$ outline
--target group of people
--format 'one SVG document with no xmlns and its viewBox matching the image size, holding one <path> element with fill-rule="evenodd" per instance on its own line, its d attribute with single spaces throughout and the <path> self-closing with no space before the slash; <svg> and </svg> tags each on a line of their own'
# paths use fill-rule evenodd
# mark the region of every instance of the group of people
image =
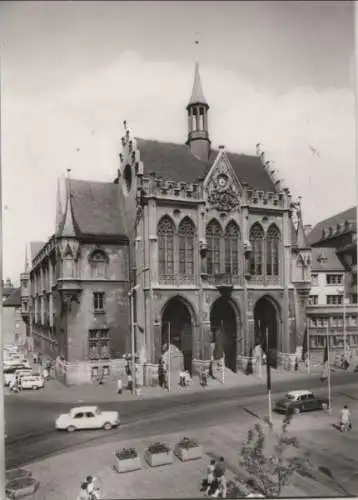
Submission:
<svg viewBox="0 0 358 500">
<path fill-rule="evenodd" d="M 224 458 L 220 457 L 218 463 L 213 458 L 208 465 L 207 474 L 203 481 L 201 486 L 201 490 L 206 496 L 216 498 L 226 498 L 227 493 L 227 489 L 226 472 L 224 462 Z"/>
<path fill-rule="evenodd" d="M 81 483 L 80 492 L 79 496 L 78 496 L 77 500 L 99 500 L 100 498 L 99 488 L 95 486 L 95 480 L 96 479 L 91 476 L 87 476 L 87 478 Z"/>
</svg>

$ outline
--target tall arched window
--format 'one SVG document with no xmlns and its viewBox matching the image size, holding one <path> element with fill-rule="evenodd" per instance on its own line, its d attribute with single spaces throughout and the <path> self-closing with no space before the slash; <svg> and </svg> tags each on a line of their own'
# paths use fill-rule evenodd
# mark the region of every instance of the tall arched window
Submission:
<svg viewBox="0 0 358 500">
<path fill-rule="evenodd" d="M 206 230 L 207 250 L 207 269 L 208 275 L 212 275 L 220 273 L 220 246 L 222 235 L 220 224 L 216 220 L 212 220 L 208 225 Z"/>
<path fill-rule="evenodd" d="M 237 225 L 234 221 L 230 221 L 226 228 L 224 237 L 225 241 L 225 273 L 233 275 L 238 275 L 239 271 L 239 249 L 240 231 Z"/>
<path fill-rule="evenodd" d="M 268 276 L 279 276 L 279 252 L 280 232 L 276 225 L 271 225 L 268 230 L 266 240 L 266 271 Z"/>
<path fill-rule="evenodd" d="M 194 224 L 190 218 L 186 217 L 180 222 L 179 228 L 179 271 L 180 275 L 184 275 L 191 278 L 194 274 L 194 238 L 195 228 Z"/>
<path fill-rule="evenodd" d="M 164 216 L 158 223 L 158 239 L 159 261 L 159 276 L 174 275 L 174 241 L 175 227 L 173 222 L 168 216 Z"/>
<path fill-rule="evenodd" d="M 260 224 L 255 223 L 252 227 L 250 231 L 250 243 L 252 247 L 251 257 L 250 262 L 250 273 L 253 275 L 259 276 L 263 275 L 263 250 L 264 232 Z"/>
<path fill-rule="evenodd" d="M 92 278 L 103 279 L 107 279 L 108 257 L 104 252 L 100 250 L 95 250 L 91 255 L 89 259 L 90 263 L 91 271 Z"/>
</svg>

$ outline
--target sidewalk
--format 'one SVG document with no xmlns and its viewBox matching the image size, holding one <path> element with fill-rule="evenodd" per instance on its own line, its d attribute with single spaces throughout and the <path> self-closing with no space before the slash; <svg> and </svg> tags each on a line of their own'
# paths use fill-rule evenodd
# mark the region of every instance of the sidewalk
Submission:
<svg viewBox="0 0 358 500">
<path fill-rule="evenodd" d="M 207 387 L 201 387 L 198 377 L 194 377 L 192 383 L 189 387 L 181 387 L 177 384 L 173 384 L 170 392 L 159 387 L 142 387 L 140 396 L 135 396 L 125 388 L 122 394 L 117 394 L 116 381 L 110 378 L 102 386 L 96 383 L 79 386 L 66 386 L 56 380 L 51 380 L 46 383 L 44 390 L 38 391 L 25 391 L 15 397 L 27 398 L 32 400 L 57 402 L 59 403 L 80 404 L 84 403 L 91 404 L 99 404 L 103 402 L 118 402 L 139 399 L 149 399 L 176 396 L 181 394 L 190 393 L 196 393 L 237 387 L 258 386 L 264 386 L 266 383 L 266 372 L 263 366 L 261 379 L 258 375 L 251 375 L 247 376 L 241 372 L 230 374 L 230 377 L 222 383 L 218 380 L 209 380 Z M 322 370 L 321 368 L 313 369 L 309 375 L 303 367 L 299 371 L 295 372 L 274 370 L 271 371 L 272 383 L 291 380 L 316 378 Z"/>
<path fill-rule="evenodd" d="M 40 482 L 40 489 L 34 500 L 73 500 L 78 495 L 80 482 L 89 474 L 97 478 L 103 499 L 116 498 L 190 498 L 203 496 L 199 490 L 209 460 L 214 457 L 224 456 L 227 470 L 227 479 L 239 478 L 244 481 L 245 473 L 239 466 L 238 456 L 242 444 L 246 437 L 249 424 L 244 425 L 232 424 L 201 429 L 194 429 L 188 436 L 195 438 L 203 447 L 204 455 L 202 459 L 184 463 L 175 458 L 172 465 L 152 468 L 144 462 L 143 456 L 145 448 L 151 443 L 158 441 L 163 442 L 171 447 L 183 437 L 183 433 L 169 434 L 100 445 L 72 451 L 34 463 L 27 467 Z M 295 477 L 283 491 L 283 496 L 307 496 L 318 495 L 331 496 L 338 493 L 326 486 L 309 479 Z M 142 470 L 121 474 L 113 470 L 115 450 L 128 447 L 134 447 L 142 458 Z M 301 421 L 297 418 L 297 425 L 292 423 L 292 434 L 299 436 L 300 432 L 313 434 L 318 425 L 322 429 L 322 421 L 315 419 L 310 420 L 308 432 L 307 425 L 303 430 Z M 275 433 L 280 427 L 280 421 L 276 419 L 274 423 Z M 326 416 L 324 425 L 328 425 L 330 417 Z M 256 422 L 252 420 L 250 427 Z"/>
</svg>

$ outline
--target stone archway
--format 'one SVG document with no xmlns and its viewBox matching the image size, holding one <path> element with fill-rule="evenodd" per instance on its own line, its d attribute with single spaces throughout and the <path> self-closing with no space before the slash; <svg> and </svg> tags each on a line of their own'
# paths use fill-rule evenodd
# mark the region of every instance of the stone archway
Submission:
<svg viewBox="0 0 358 500">
<path fill-rule="evenodd" d="M 216 345 L 221 344 L 225 357 L 225 366 L 234 372 L 237 372 L 237 320 L 234 308 L 229 299 L 224 297 L 219 297 L 214 303 L 211 309 L 210 316 L 210 323 L 213 339 Z"/>
<path fill-rule="evenodd" d="M 265 351 L 266 351 L 268 345 L 271 366 L 277 367 L 277 359 L 279 340 L 279 310 L 277 305 L 269 296 L 264 296 L 259 299 L 255 305 L 254 310 L 255 336 L 255 344 L 260 343 Z"/>
<path fill-rule="evenodd" d="M 169 300 L 165 305 L 162 313 L 161 334 L 161 340 L 162 350 L 169 342 L 177 347 L 182 352 L 184 360 L 184 369 L 192 373 L 193 345 L 193 321 L 192 312 L 184 299 L 182 299 L 179 295 Z"/>
</svg>

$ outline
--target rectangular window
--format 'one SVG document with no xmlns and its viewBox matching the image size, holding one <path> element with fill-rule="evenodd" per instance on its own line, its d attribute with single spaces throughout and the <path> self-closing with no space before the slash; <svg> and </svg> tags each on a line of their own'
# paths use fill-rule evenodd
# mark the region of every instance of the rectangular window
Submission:
<svg viewBox="0 0 358 500">
<path fill-rule="evenodd" d="M 102 329 L 98 330 L 89 330 L 89 359 L 106 359 L 110 358 L 110 334 L 108 329 Z"/>
<path fill-rule="evenodd" d="M 339 285 L 343 283 L 343 274 L 327 274 L 326 277 L 326 284 L 329 285 Z"/>
<path fill-rule="evenodd" d="M 93 306 L 94 312 L 104 312 L 104 300 L 105 296 L 104 292 L 94 292 L 93 295 Z"/>
<path fill-rule="evenodd" d="M 312 286 L 318 286 L 318 273 L 311 273 L 311 282 Z"/>
<path fill-rule="evenodd" d="M 326 304 L 329 305 L 341 305 L 343 302 L 343 296 L 341 295 L 327 295 L 326 298 Z"/>
<path fill-rule="evenodd" d="M 353 294 L 352 297 L 352 304 L 357 304 L 358 302 L 358 296 L 357 294 Z"/>
<path fill-rule="evenodd" d="M 318 295 L 310 295 L 309 298 L 309 302 L 308 300 L 309 305 L 318 305 Z"/>
</svg>

